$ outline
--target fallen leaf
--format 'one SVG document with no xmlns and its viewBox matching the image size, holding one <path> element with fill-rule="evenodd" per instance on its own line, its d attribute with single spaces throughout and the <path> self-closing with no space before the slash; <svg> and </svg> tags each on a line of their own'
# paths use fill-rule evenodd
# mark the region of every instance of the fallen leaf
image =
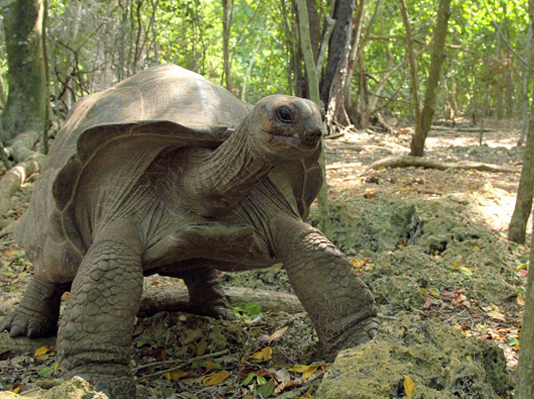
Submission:
<svg viewBox="0 0 534 399">
<path fill-rule="evenodd" d="M 281 384 L 277 386 L 274 392 L 277 395 L 286 389 L 287 389 L 304 385 L 303 384 L 303 382 L 294 380 L 289 380 L 281 383 Z"/>
<path fill-rule="evenodd" d="M 206 363 L 205 368 L 207 373 L 208 373 L 214 370 L 215 362 L 212 360 L 208 360 Z"/>
<path fill-rule="evenodd" d="M 412 399 L 413 397 L 413 393 L 416 386 L 416 385 L 410 376 L 406 375 L 404 377 L 404 389 L 406 394 L 409 399 Z"/>
<path fill-rule="evenodd" d="M 170 380 L 172 380 L 174 382 L 178 381 L 178 380 L 186 377 L 190 375 L 192 373 L 185 371 L 177 370 L 170 372 Z"/>
<path fill-rule="evenodd" d="M 504 315 L 498 311 L 494 310 L 487 312 L 487 315 L 492 318 L 500 321 L 504 321 L 506 320 Z"/>
<path fill-rule="evenodd" d="M 271 345 L 272 342 L 282 337 L 286 332 L 288 328 L 289 327 L 285 327 L 281 329 L 276 331 L 272 334 L 269 337 L 268 341 L 268 345 Z"/>
<path fill-rule="evenodd" d="M 291 371 L 297 372 L 302 374 L 302 380 L 305 381 L 311 377 L 320 367 L 324 373 L 325 371 L 326 373 L 326 365 L 323 361 L 319 363 L 310 365 L 295 365 L 291 368 L 288 370 Z"/>
<path fill-rule="evenodd" d="M 205 377 L 202 382 L 203 382 L 203 386 L 209 386 L 216 385 L 221 383 L 229 377 L 230 377 L 231 373 L 227 371 L 223 370 L 218 373 Z"/>
<path fill-rule="evenodd" d="M 460 273 L 466 276 L 469 276 L 473 275 L 473 271 L 470 269 L 464 266 L 460 266 L 459 269 Z"/>
<path fill-rule="evenodd" d="M 182 342 L 182 345 L 186 345 L 193 342 L 197 341 L 198 339 L 202 338 L 203 334 L 199 329 L 187 329 L 185 338 Z"/>
<path fill-rule="evenodd" d="M 260 360 L 266 361 L 270 360 L 272 357 L 272 348 L 270 347 L 266 347 L 261 350 L 248 357 L 252 359 L 262 361 Z"/>
<path fill-rule="evenodd" d="M 40 347 L 35 350 L 34 357 L 38 357 L 43 355 L 49 352 L 49 349 L 45 346 L 41 346 L 43 347 Z"/>
<path fill-rule="evenodd" d="M 69 292 L 65 292 L 61 297 L 61 301 L 65 301 L 69 299 L 70 294 Z"/>
<path fill-rule="evenodd" d="M 54 367 L 52 366 L 45 366 L 36 372 L 41 377 L 49 377 L 54 371 Z"/>
</svg>

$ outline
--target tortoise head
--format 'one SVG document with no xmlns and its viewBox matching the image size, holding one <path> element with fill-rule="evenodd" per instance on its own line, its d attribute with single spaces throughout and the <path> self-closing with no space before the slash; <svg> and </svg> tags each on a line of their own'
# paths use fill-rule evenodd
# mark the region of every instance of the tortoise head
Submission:
<svg viewBox="0 0 534 399">
<path fill-rule="evenodd" d="M 272 95 L 262 99 L 257 103 L 249 116 L 251 118 L 248 132 L 252 140 L 253 150 L 257 155 L 261 154 L 270 158 L 300 158 L 308 156 L 315 151 L 325 130 L 324 123 L 324 115 L 314 102 L 301 98 L 283 95 Z"/>
</svg>

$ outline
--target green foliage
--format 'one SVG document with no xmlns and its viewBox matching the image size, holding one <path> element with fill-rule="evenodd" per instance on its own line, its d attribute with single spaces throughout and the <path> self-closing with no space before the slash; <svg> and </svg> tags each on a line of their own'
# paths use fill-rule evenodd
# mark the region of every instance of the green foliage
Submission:
<svg viewBox="0 0 534 399">
<path fill-rule="evenodd" d="M 249 302 L 245 304 L 245 305 L 233 307 L 232 310 L 235 315 L 236 313 L 236 316 L 241 317 L 248 319 L 252 319 L 262 313 L 262 309 L 261 305 L 258 304 L 253 302 Z"/>
<path fill-rule="evenodd" d="M 48 42 L 51 71 L 51 91 L 58 98 L 52 105 L 64 115 L 80 96 L 103 89 L 154 64 L 173 63 L 186 67 L 220 83 L 223 74 L 222 5 L 221 0 L 110 0 L 48 0 Z M 527 3 L 508 0 L 493 1 L 453 0 L 446 50 L 447 54 L 437 107 L 437 117 L 444 117 L 453 113 L 481 113 L 484 106 L 488 115 L 497 112 L 499 90 L 509 92 L 513 108 L 518 110 L 523 66 L 517 55 L 524 56 L 528 24 Z M 301 64 L 298 57 L 299 46 L 293 2 L 289 0 L 233 0 L 231 4 L 230 53 L 233 93 L 251 103 L 265 95 L 275 93 L 292 93 Z M 370 0 L 365 3 L 362 34 L 363 71 L 356 68 L 352 83 L 352 99 L 361 91 L 360 78 L 365 79 L 365 91 L 370 100 L 371 113 L 380 112 L 410 121 L 413 111 L 405 49 L 405 34 L 397 1 Z M 408 3 L 422 94 L 431 57 L 429 45 L 436 19 L 437 1 L 419 0 Z M 330 2 L 316 0 L 321 32 L 325 29 L 325 18 L 330 12 Z M 5 56 L 0 56 L 0 74 L 5 77 L 6 67 Z M 4 40 L 0 36 L 0 54 L 5 55 Z M 488 95 L 487 105 L 483 105 L 484 89 Z M 510 77 L 511 87 L 501 86 Z M 378 2 L 377 17 L 371 20 Z M 504 38 L 500 37 L 496 25 Z"/>
</svg>

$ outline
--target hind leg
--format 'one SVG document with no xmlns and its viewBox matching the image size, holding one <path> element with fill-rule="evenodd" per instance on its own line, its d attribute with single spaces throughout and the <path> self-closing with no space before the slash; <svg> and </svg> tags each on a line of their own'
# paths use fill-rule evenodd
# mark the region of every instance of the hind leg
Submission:
<svg viewBox="0 0 534 399">
<path fill-rule="evenodd" d="M 70 284 L 60 284 L 44 283 L 37 278 L 33 277 L 20 304 L 14 312 L 6 316 L 0 325 L 0 331 L 8 330 L 11 337 L 26 336 L 30 338 L 49 336 L 56 333 L 61 297 L 64 292 L 68 290 Z"/>
<path fill-rule="evenodd" d="M 166 275 L 183 279 L 189 291 L 190 300 L 193 313 L 212 317 L 218 319 L 233 320 L 236 316 L 231 312 L 229 303 L 220 284 L 216 270 L 211 267 L 201 267 L 177 273 L 166 273 Z"/>
</svg>

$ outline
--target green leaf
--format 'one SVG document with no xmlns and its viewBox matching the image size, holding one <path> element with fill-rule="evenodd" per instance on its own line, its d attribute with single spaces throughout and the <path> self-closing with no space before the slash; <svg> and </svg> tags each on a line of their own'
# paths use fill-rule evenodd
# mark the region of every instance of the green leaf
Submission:
<svg viewBox="0 0 534 399">
<path fill-rule="evenodd" d="M 242 383 L 243 385 L 247 385 L 251 383 L 251 382 L 254 378 L 257 375 L 254 372 L 250 372 L 247 376 L 245 380 Z"/>
<path fill-rule="evenodd" d="M 238 315 L 240 315 L 252 318 L 258 315 L 262 312 L 262 307 L 258 304 L 253 302 L 249 302 L 245 304 L 245 305 L 232 308 L 233 312 L 237 314 Z"/>
<path fill-rule="evenodd" d="M 54 369 L 52 366 L 45 366 L 36 372 L 41 377 L 47 377 L 51 375 L 53 373 Z"/>
<path fill-rule="evenodd" d="M 262 385 L 258 385 L 254 390 L 254 392 L 264 398 L 267 398 L 273 395 L 274 391 L 274 383 L 272 379 L 267 383 Z"/>
<path fill-rule="evenodd" d="M 257 376 L 256 380 L 258 384 L 258 385 L 262 385 L 267 384 L 267 381 L 265 377 L 261 376 Z"/>
</svg>

